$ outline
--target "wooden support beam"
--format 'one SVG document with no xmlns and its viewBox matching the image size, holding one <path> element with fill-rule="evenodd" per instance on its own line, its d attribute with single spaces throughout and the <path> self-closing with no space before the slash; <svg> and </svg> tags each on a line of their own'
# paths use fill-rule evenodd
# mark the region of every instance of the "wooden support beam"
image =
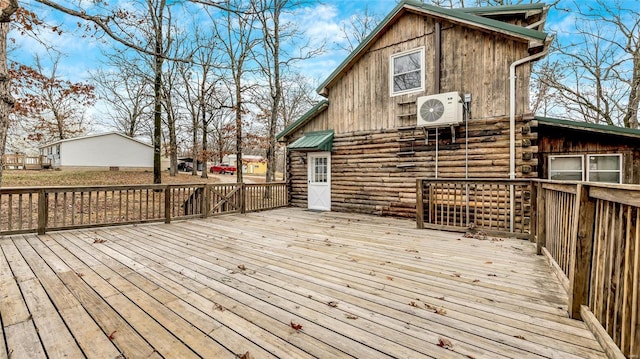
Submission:
<svg viewBox="0 0 640 359">
<path fill-rule="evenodd" d="M 48 221 L 48 194 L 44 189 L 40 189 L 38 193 L 38 225 L 37 232 L 39 236 L 45 234 Z"/>
<path fill-rule="evenodd" d="M 417 179 L 416 182 L 416 211 L 417 229 L 424 229 L 424 201 L 423 196 L 424 190 L 423 179 Z"/>
<path fill-rule="evenodd" d="M 537 232 L 537 223 L 538 223 L 537 219 L 534 219 L 534 214 L 537 210 L 538 190 L 537 192 L 538 186 L 536 182 L 532 181 L 530 185 L 530 192 L 531 190 L 530 199 L 530 210 L 529 214 L 530 219 L 529 223 L 531 236 L 530 239 L 532 242 L 536 240 Z"/>
<path fill-rule="evenodd" d="M 589 185 L 578 184 L 576 190 L 576 194 L 572 235 L 575 236 L 573 242 L 576 244 L 570 248 L 569 289 L 568 296 L 568 311 L 571 318 L 577 319 L 581 318 L 580 311 L 581 305 L 588 304 L 588 298 L 594 235 L 595 213 L 596 200 L 589 196 Z"/>
<path fill-rule="evenodd" d="M 169 186 L 164 187 L 164 205 L 165 223 L 169 224 L 170 222 L 171 224 L 171 190 Z"/>
</svg>

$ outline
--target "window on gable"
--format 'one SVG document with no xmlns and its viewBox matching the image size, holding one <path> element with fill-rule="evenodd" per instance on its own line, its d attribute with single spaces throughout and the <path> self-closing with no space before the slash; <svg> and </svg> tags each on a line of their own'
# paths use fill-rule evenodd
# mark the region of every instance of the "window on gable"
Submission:
<svg viewBox="0 0 640 359">
<path fill-rule="evenodd" d="M 418 49 L 412 50 L 392 55 L 390 67 L 391 71 L 391 92 L 392 96 L 411 92 L 424 90 L 424 78 L 423 74 L 424 62 L 424 48 L 420 48 Z"/>
<path fill-rule="evenodd" d="M 620 154 L 616 154 L 612 155 L 587 155 L 587 181 L 597 182 L 618 183 L 622 183 L 622 174 L 621 167 L 622 160 Z"/>
<path fill-rule="evenodd" d="M 579 155 L 575 156 L 549 156 L 549 180 L 556 180 L 583 181 L 583 155 Z"/>
</svg>

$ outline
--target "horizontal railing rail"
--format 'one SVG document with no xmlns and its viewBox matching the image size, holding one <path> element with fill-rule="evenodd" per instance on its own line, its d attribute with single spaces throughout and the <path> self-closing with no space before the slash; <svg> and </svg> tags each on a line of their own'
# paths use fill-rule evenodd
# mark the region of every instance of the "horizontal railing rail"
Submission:
<svg viewBox="0 0 640 359">
<path fill-rule="evenodd" d="M 153 222 L 162 221 L 169 223 L 173 220 L 208 216 L 229 213 L 241 213 L 288 206 L 288 197 L 286 183 L 282 182 L 264 184 L 186 184 L 152 185 L 96 186 L 25 188 L 0 188 L 0 231 L 1 235 L 34 232 L 43 234 L 47 231 Z"/>
<path fill-rule="evenodd" d="M 530 239 L 532 231 L 530 217 L 533 190 L 532 181 L 526 180 L 470 179 L 417 179 L 417 195 L 416 212 L 418 228 L 423 228 L 459 230 L 477 230 L 487 233 L 508 235 Z"/>
<path fill-rule="evenodd" d="M 571 318 L 582 318 L 595 333 L 607 333 L 597 337 L 610 356 L 623 355 L 629 358 L 640 358 L 640 225 L 640 186 L 585 183 L 558 183 L 546 181 L 538 181 L 538 220 L 536 236 L 539 250 L 549 257 L 560 276 L 565 276 L 566 287 L 568 294 L 568 311 Z"/>
</svg>

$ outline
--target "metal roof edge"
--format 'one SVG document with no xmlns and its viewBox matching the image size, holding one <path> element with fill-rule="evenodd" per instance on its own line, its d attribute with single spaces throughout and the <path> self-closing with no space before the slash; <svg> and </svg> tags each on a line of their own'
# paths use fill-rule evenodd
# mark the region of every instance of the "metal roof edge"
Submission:
<svg viewBox="0 0 640 359">
<path fill-rule="evenodd" d="M 303 125 L 328 107 L 329 101 L 325 99 L 320 101 L 298 119 L 292 123 L 288 126 L 275 137 L 279 141 L 284 137 L 288 135 L 294 131 L 298 128 Z"/>
<path fill-rule="evenodd" d="M 566 128 L 600 133 L 614 135 L 619 135 L 636 138 L 640 139 L 640 129 L 634 129 L 608 125 L 590 123 L 564 119 L 554 118 L 539 116 L 535 116 L 534 119 L 543 124 Z"/>
</svg>

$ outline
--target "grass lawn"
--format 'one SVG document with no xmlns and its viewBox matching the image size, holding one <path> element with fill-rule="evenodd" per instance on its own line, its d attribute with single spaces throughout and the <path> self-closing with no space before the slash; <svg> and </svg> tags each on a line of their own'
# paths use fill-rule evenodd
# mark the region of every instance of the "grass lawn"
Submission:
<svg viewBox="0 0 640 359">
<path fill-rule="evenodd" d="M 2 187 L 31 187 L 54 186 L 73 186 L 96 185 L 118 185 L 153 184 L 153 173 L 150 171 L 99 171 L 65 170 L 61 171 L 49 170 L 4 170 L 2 177 Z M 203 179 L 199 176 L 193 176 L 189 173 L 179 173 L 174 177 L 169 176 L 168 171 L 162 171 L 162 183 L 168 184 L 181 183 L 216 183 L 220 182 L 219 176 L 210 174 L 208 179 Z"/>
</svg>

